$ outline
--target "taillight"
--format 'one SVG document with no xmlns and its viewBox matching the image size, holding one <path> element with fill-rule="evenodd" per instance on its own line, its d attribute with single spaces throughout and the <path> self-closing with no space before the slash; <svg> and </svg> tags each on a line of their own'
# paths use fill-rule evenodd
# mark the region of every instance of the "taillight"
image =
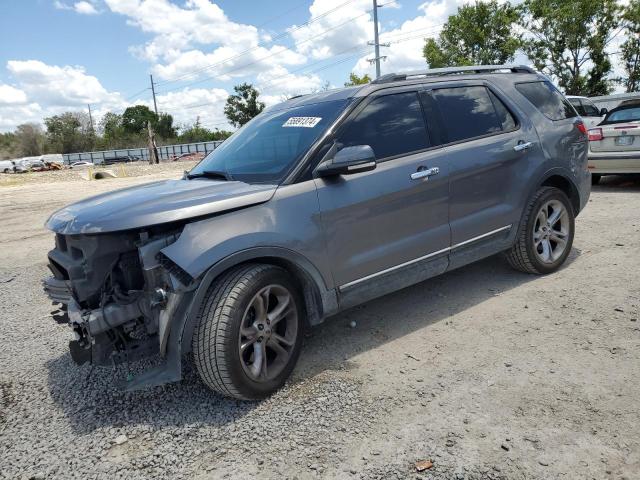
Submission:
<svg viewBox="0 0 640 480">
<path fill-rule="evenodd" d="M 593 129 L 589 129 L 588 134 L 588 140 L 591 141 L 599 141 L 603 139 L 603 132 L 601 128 L 595 128 Z"/>
<path fill-rule="evenodd" d="M 584 135 L 587 135 L 587 130 L 583 122 L 581 121 L 579 121 L 575 123 L 576 128 Z"/>
</svg>

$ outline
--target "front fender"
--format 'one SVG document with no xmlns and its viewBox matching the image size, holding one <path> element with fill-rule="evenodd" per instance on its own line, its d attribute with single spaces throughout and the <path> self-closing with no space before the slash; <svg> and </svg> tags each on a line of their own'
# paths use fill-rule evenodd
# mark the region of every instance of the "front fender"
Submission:
<svg viewBox="0 0 640 480">
<path fill-rule="evenodd" d="M 257 247 L 238 252 L 222 260 L 211 267 L 202 277 L 194 294 L 187 315 L 180 319 L 183 323 L 177 322 L 171 327 L 182 333 L 179 335 L 181 352 L 188 352 L 191 348 L 191 339 L 198 320 L 197 315 L 210 287 L 222 273 L 238 265 L 252 261 L 280 265 L 292 272 L 300 282 L 308 308 L 314 305 L 315 312 L 308 312 L 310 316 L 309 323 L 313 325 L 321 322 L 323 318 L 337 312 L 338 308 L 336 291 L 327 287 L 319 271 L 307 258 L 296 252 L 279 247 Z"/>
</svg>

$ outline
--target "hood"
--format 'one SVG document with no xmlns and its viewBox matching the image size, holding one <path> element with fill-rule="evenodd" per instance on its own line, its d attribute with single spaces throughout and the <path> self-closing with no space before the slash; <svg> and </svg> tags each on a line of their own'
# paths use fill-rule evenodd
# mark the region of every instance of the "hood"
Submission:
<svg viewBox="0 0 640 480">
<path fill-rule="evenodd" d="M 190 180 L 169 180 L 140 185 L 98 195 L 67 206 L 52 214 L 46 223 L 46 227 L 57 233 L 65 234 L 90 234 L 111 232 L 144 227 L 213 214 L 266 202 L 272 197 L 277 187 L 273 185 L 252 185 L 236 181 L 219 181 L 208 179 L 194 179 Z"/>
</svg>

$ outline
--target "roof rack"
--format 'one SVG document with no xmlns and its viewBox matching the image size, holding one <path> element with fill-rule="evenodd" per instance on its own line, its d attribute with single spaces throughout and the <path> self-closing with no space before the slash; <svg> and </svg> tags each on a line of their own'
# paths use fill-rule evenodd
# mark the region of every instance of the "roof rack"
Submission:
<svg viewBox="0 0 640 480">
<path fill-rule="evenodd" d="M 422 71 L 418 71 L 403 73 L 393 73 L 384 75 L 373 81 L 371 83 L 375 84 L 388 83 L 399 81 L 403 81 L 413 77 L 424 77 L 457 74 L 490 73 L 498 73 L 506 70 L 512 73 L 538 73 L 530 67 L 522 65 L 480 65 L 478 66 L 473 66 L 451 67 L 431 69 Z"/>
</svg>

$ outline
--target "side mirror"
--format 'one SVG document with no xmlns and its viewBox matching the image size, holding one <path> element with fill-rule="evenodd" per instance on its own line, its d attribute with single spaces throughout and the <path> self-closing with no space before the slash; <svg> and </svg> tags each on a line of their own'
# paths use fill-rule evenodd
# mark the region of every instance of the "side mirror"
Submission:
<svg viewBox="0 0 640 480">
<path fill-rule="evenodd" d="M 608 111 L 608 109 L 606 108 L 601 108 L 599 114 L 600 112 L 600 116 L 604 116 L 607 115 Z"/>
<path fill-rule="evenodd" d="M 346 147 L 338 151 L 334 157 L 320 164 L 316 169 L 316 174 L 321 177 L 325 177 L 358 173 L 376 169 L 376 162 L 375 155 L 372 148 L 368 145 L 358 145 Z"/>
</svg>

